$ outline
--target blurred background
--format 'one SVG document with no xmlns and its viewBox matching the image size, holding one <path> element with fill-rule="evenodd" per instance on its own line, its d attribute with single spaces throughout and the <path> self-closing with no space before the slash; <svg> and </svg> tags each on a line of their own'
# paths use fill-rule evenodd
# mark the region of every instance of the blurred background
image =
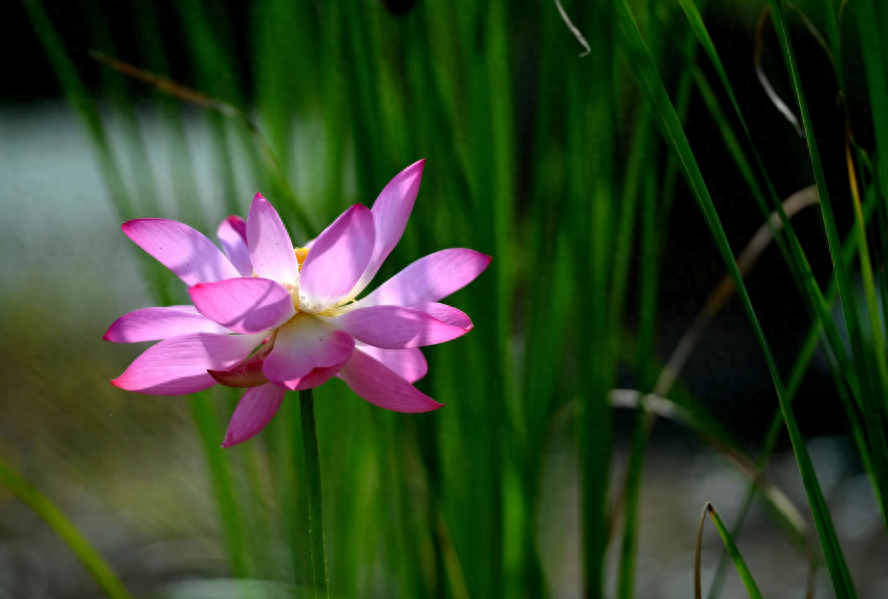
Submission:
<svg viewBox="0 0 888 599">
<path fill-rule="evenodd" d="M 351 2 L 160 0 L 24 0 L 4 5 L 0 91 L 0 395 L 0 543 L 0 597 L 304 597 L 312 596 L 305 477 L 295 393 L 263 434 L 224 453 L 218 446 L 239 394 L 215 389 L 186 399 L 128 394 L 108 385 L 146 346 L 112 346 L 100 338 L 117 316 L 140 307 L 187 302 L 184 286 L 131 245 L 118 226 L 129 217 L 165 217 L 183 221 L 212 237 L 224 216 L 245 213 L 257 190 L 277 206 L 297 243 L 313 237 L 349 204 L 371 202 L 393 175 L 420 158 L 427 158 L 420 195 L 404 237 L 376 280 L 377 284 L 421 256 L 447 247 L 470 247 L 495 256 L 490 270 L 449 301 L 472 316 L 476 330 L 447 346 L 426 348 L 431 373 L 416 385 L 448 407 L 427 415 L 397 415 L 367 404 L 336 379 L 316 391 L 331 597 L 688 597 L 692 593 L 696 530 L 702 507 L 711 501 L 727 525 L 765 597 L 835 596 L 798 467 L 779 415 L 774 385 L 751 324 L 737 298 L 717 303 L 703 323 L 700 313 L 727 271 L 664 125 L 633 74 L 640 71 L 610 0 L 561 4 L 591 48 L 586 52 L 552 1 L 363 0 Z M 803 190 L 809 206 L 789 216 L 817 282 L 825 289 L 833 270 L 805 139 L 777 106 L 781 99 L 799 114 L 778 39 L 763 1 L 721 0 L 698 4 L 752 138 L 746 139 L 727 93 L 677 0 L 636 0 L 628 4 L 679 117 L 734 254 L 740 254 L 774 207 L 755 204 L 767 179 L 752 167 L 754 146 L 780 200 Z M 888 536 L 850 413 L 841 368 L 811 325 L 813 312 L 784 248 L 772 243 L 758 253 L 745 285 L 785 380 L 809 347 L 797 381 L 795 413 L 859 598 L 888 597 Z M 844 143 L 849 127 L 860 156 L 877 152 L 855 0 L 842 4 L 810 0 L 783 7 L 842 239 L 855 220 Z M 748 596 L 710 521 L 702 540 L 702 581 L 709 598 Z M 35 503 L 50 502 L 95 554 L 55 529 Z M 758 457 L 773 446 L 758 493 L 750 484 Z M 869 235 L 878 278 L 885 228 Z M 29 501 L 10 479 L 25 480 L 42 499 Z M 643 413 L 632 390 L 659 395 Z M 849 337 L 838 302 L 831 313 L 846 344 Z M 842 52 L 837 61 L 830 25 L 837 22 Z M 862 298 L 865 279 L 854 269 L 850 280 Z M 674 353 L 691 331 L 690 354 Z M 874 169 L 865 186 L 877 197 Z M 111 567 L 96 575 L 97 558 Z"/>
</svg>

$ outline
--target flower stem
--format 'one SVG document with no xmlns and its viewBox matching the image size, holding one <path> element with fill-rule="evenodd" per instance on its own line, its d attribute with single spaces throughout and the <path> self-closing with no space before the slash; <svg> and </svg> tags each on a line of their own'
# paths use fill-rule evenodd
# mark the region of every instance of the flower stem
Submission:
<svg viewBox="0 0 888 599">
<path fill-rule="evenodd" d="M 311 540 L 311 552 L 315 598 L 328 598 L 327 579 L 327 572 L 323 526 L 322 505 L 322 496 L 319 457 L 312 389 L 299 391 L 303 442 L 309 495 L 309 528 Z"/>
</svg>

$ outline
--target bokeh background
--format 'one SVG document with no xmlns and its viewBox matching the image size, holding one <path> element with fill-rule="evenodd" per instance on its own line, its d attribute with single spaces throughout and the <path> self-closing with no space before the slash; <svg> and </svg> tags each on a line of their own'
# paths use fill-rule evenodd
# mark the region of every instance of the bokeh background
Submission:
<svg viewBox="0 0 888 599">
<path fill-rule="evenodd" d="M 697 522 L 707 500 L 731 526 L 750 507 L 734 537 L 765 597 L 833 596 L 795 456 L 782 428 L 764 474 L 770 489 L 793 506 L 777 510 L 759 494 L 748 507 L 749 468 L 766 441 L 778 403 L 765 360 L 740 303 L 729 299 L 703 328 L 654 427 L 610 389 L 649 391 L 727 270 L 661 124 L 633 75 L 633 63 L 611 2 L 564 1 L 562 6 L 592 47 L 587 56 L 552 2 L 363 0 L 355 2 L 148 0 L 21 1 L 4 5 L 0 114 L 0 459 L 59 507 L 135 597 L 309 597 L 311 583 L 304 473 L 295 393 L 262 436 L 225 452 L 217 448 L 238 396 L 221 389 L 190 398 L 144 397 L 108 385 L 144 347 L 114 346 L 100 340 L 108 325 L 123 312 L 187 298 L 179 281 L 140 256 L 118 227 L 127 218 L 161 216 L 184 221 L 212 237 L 222 217 L 245 212 L 258 190 L 280 209 L 295 241 L 309 239 L 352 202 L 370 205 L 390 177 L 419 158 L 427 158 L 420 195 L 404 238 L 376 281 L 381 281 L 422 255 L 448 247 L 471 247 L 495 256 L 490 270 L 450 302 L 472 316 L 476 330 L 448 346 L 427 348 L 431 371 L 417 386 L 448 406 L 436 413 L 414 416 L 383 412 L 334 380 L 316 392 L 332 597 L 686 597 L 691 595 Z M 743 136 L 727 95 L 676 1 L 648 0 L 629 3 L 678 113 L 732 248 L 738 253 L 765 221 L 724 130 Z M 888 597 L 888 536 L 837 387 L 829 353 L 817 347 L 797 392 L 798 418 L 859 597 Z M 843 141 L 848 120 L 860 149 L 876 151 L 854 0 L 847 3 L 801 2 L 785 11 L 842 236 L 854 220 Z M 713 0 L 700 7 L 766 170 L 780 199 L 814 184 L 805 141 L 765 92 L 755 68 L 797 113 L 777 37 L 761 2 Z M 0 598 L 97 598 L 105 592 L 72 550 L 21 497 L 0 485 Z M 812 314 L 778 246 L 768 246 L 745 281 L 780 370 L 788 374 L 808 334 Z M 714 528 L 703 530 L 703 587 L 722 598 L 747 596 Z M 824 287 L 833 271 L 820 213 L 813 205 L 791 219 L 816 278 Z M 843 87 L 826 40 L 827 4 L 839 15 Z M 181 85 L 170 93 L 96 58 L 109 57 Z M 641 476 L 624 486 L 632 455 Z M 197 103 L 185 87 L 212 98 Z M 833 316 L 845 334 L 838 303 Z"/>
</svg>

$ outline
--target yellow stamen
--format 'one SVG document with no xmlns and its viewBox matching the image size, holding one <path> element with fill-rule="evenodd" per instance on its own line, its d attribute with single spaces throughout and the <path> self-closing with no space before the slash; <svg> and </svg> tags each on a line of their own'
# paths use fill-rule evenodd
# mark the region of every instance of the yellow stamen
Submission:
<svg viewBox="0 0 888 599">
<path fill-rule="evenodd" d="M 299 271 L 301 272 L 301 270 L 309 252 L 309 248 L 293 248 L 297 259 Z"/>
</svg>

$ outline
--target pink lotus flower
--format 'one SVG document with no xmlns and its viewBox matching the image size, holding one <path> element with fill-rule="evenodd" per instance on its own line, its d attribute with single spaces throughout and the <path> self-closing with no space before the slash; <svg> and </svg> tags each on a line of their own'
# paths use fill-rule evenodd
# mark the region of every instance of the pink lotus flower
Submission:
<svg viewBox="0 0 888 599">
<path fill-rule="evenodd" d="M 253 200 L 247 222 L 233 215 L 222 222 L 217 232 L 225 255 L 205 236 L 184 224 L 164 219 L 137 219 L 123 223 L 122 230 L 133 241 L 186 282 L 194 305 L 142 309 L 126 314 L 113 323 L 103 338 L 115 342 L 161 341 L 141 354 L 112 384 L 126 390 L 153 395 L 177 395 L 197 392 L 218 384 L 246 389 L 232 417 L 222 447 L 243 443 L 262 430 L 278 410 L 286 390 L 309 390 L 337 375 L 362 398 L 385 409 L 416 414 L 442 407 L 411 384 L 427 374 L 427 362 L 418 347 L 453 340 L 474 327 L 464 312 L 437 302 L 469 283 L 487 267 L 492 258 L 469 249 L 445 249 L 414 262 L 365 297 L 356 301 L 401 237 L 414 204 L 422 176 L 424 159 L 403 170 L 384 188 L 371 209 L 357 203 L 342 214 L 305 248 L 295 248 L 276 210 L 258 193 Z"/>
</svg>

